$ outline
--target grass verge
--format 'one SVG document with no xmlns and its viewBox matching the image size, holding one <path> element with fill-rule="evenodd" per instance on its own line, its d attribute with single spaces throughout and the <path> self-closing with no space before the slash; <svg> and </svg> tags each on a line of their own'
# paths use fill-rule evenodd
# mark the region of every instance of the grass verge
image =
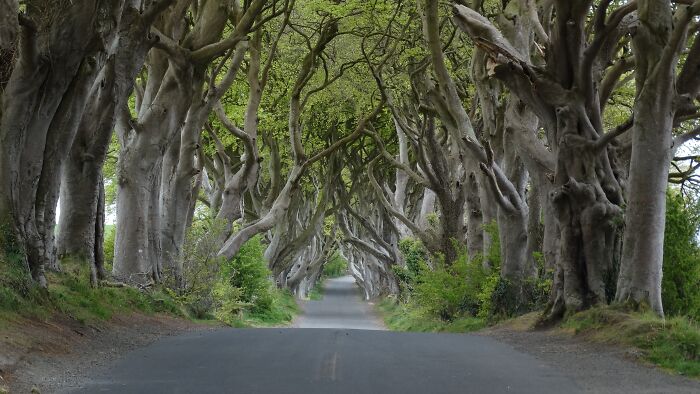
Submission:
<svg viewBox="0 0 700 394">
<path fill-rule="evenodd" d="M 259 327 L 270 327 L 285 326 L 289 324 L 300 311 L 295 299 L 291 292 L 287 290 L 274 289 L 272 292 L 272 302 L 270 308 L 258 310 L 254 308 L 250 310 L 245 310 L 230 320 L 226 322 L 234 327 L 242 328 Z"/>
<path fill-rule="evenodd" d="M 450 321 L 445 321 L 431 316 L 416 306 L 400 302 L 393 299 L 385 299 L 377 303 L 377 309 L 382 317 L 386 326 L 392 330 L 398 331 L 421 332 L 444 332 L 457 333 L 475 331 L 483 328 L 487 325 L 483 319 L 470 316 L 466 316 L 458 317 Z"/>
<path fill-rule="evenodd" d="M 700 377 L 700 326 L 684 317 L 674 317 L 663 320 L 652 313 L 629 312 L 619 307 L 611 306 L 593 308 L 573 315 L 562 323 L 562 328 L 575 334 L 594 341 L 633 347 L 639 350 L 641 358 L 657 365 L 669 371 L 692 377 Z"/>
<path fill-rule="evenodd" d="M 78 263 L 64 262 L 62 273 L 48 272 L 49 289 L 40 289 L 29 281 L 25 272 L 0 258 L 0 272 L 8 273 L 0 279 L 0 330 L 13 326 L 13 322 L 24 318 L 42 321 L 47 321 L 54 317 L 67 317 L 80 323 L 86 325 L 109 320 L 116 314 L 127 314 L 135 312 L 149 315 L 158 313 L 185 318 L 197 323 L 217 325 L 222 323 L 212 317 L 204 320 L 196 319 L 186 306 L 169 292 L 157 287 L 144 291 L 129 287 L 91 287 L 86 270 Z M 269 308 L 253 308 L 246 309 L 223 322 L 234 327 L 251 327 L 280 326 L 290 323 L 300 311 L 293 296 L 289 291 L 273 288 L 270 293 L 271 297 Z"/>
<path fill-rule="evenodd" d="M 26 318 L 44 320 L 56 315 L 62 315 L 73 319 L 82 324 L 89 324 L 97 321 L 108 320 L 116 313 L 141 312 L 146 314 L 163 313 L 183 317 L 187 316 L 184 310 L 170 295 L 156 288 L 148 291 L 141 291 L 128 287 L 104 287 L 94 288 L 90 286 L 87 274 L 76 264 L 64 264 L 64 272 L 60 273 L 51 272 L 47 274 L 50 285 L 48 289 L 37 288 L 26 278 L 26 274 L 12 264 L 0 260 L 0 272 L 7 273 L 0 281 L 0 328 L 17 318 Z"/>
<path fill-rule="evenodd" d="M 325 278 L 323 277 L 317 281 L 315 285 L 308 294 L 308 298 L 311 300 L 315 301 L 319 301 L 323 299 L 323 285 L 324 287 Z"/>
</svg>

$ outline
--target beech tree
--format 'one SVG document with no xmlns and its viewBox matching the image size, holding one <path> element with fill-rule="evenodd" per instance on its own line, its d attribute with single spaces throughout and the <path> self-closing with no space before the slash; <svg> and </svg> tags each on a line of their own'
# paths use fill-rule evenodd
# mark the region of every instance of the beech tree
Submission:
<svg viewBox="0 0 700 394">
<path fill-rule="evenodd" d="M 161 215 L 165 214 L 167 248 L 170 254 L 177 253 L 179 239 L 178 230 L 167 211 L 170 206 L 174 209 L 182 205 L 175 202 L 171 205 L 169 199 L 173 197 L 187 198 L 168 194 L 171 176 L 176 175 L 181 184 L 187 183 L 187 177 L 194 175 L 184 162 L 177 174 L 173 172 L 173 161 L 165 162 L 165 154 L 187 150 L 184 155 L 191 154 L 196 148 L 196 136 L 203 128 L 208 112 L 202 101 L 207 77 L 207 67 L 213 59 L 230 51 L 239 53 L 258 16 L 265 9 L 266 1 L 258 0 L 247 5 L 245 9 L 236 3 L 229 7 L 214 1 L 205 2 L 202 7 L 192 9 L 193 25 L 187 27 L 184 17 L 190 6 L 187 0 L 170 10 L 170 14 L 156 26 L 161 33 L 159 49 L 150 52 L 146 61 L 147 74 L 143 86 L 136 87 L 135 120 L 127 110 L 119 113 L 127 118 L 120 122 L 126 126 L 120 130 L 121 149 L 118 167 L 117 228 L 113 275 L 132 281 L 146 282 L 150 277 L 158 281 L 162 273 L 162 220 Z M 226 37 L 221 38 L 230 15 L 235 25 Z M 173 146 L 182 128 L 186 140 Z M 214 105 L 217 97 L 209 97 L 208 106 Z M 165 186 L 165 195 L 160 193 Z M 164 203 L 166 211 L 161 210 Z"/>
<path fill-rule="evenodd" d="M 131 12 L 131 5 L 124 2 L 73 2 L 68 5 L 57 2 L 29 2 L 24 3 L 25 11 L 18 13 L 17 2 L 3 2 L 3 18 L 9 22 L 3 25 L 3 50 L 14 47 L 14 60 L 4 66 L 10 76 L 3 93 L 0 127 L 0 165 L 2 169 L 2 192 L 0 213 L 5 226 L 4 243 L 12 245 L 20 253 L 34 280 L 46 287 L 45 267 L 57 268 L 54 239 L 54 227 L 62 167 L 77 131 L 91 90 L 103 89 L 102 81 L 95 82 L 97 75 L 106 64 L 123 15 Z M 143 12 L 143 23 L 150 24 L 169 2 L 155 2 Z M 14 37 L 16 24 L 20 26 L 18 37 Z"/>
<path fill-rule="evenodd" d="M 276 284 L 306 298 L 331 256 L 343 255 L 367 298 L 400 292 L 398 272 L 407 265 L 398 245 L 407 238 L 426 249 L 426 270 L 455 267 L 455 262 L 482 261 L 484 273 L 501 276 L 498 285 L 520 305 L 528 304 L 533 283 L 552 277 L 552 292 L 541 323 L 602 303 L 646 305 L 662 316 L 661 287 L 666 192 L 670 182 L 693 187 L 700 159 L 683 145 L 699 139 L 700 47 L 697 24 L 699 0 L 479 0 L 442 3 L 434 1 L 237 0 L 85 1 L 61 2 L 0 0 L 0 218 L 3 252 L 18 256 L 37 286 L 47 286 L 45 269 L 60 269 L 61 258 L 88 264 L 93 286 L 110 279 L 140 286 L 161 282 L 183 289 L 183 250 L 192 224 L 209 223 L 215 253 L 223 260 L 233 259 L 254 236 L 264 246 L 267 263 Z M 102 250 L 105 221 L 105 184 L 117 190 L 115 257 L 111 273 L 106 271 Z M 116 177 L 103 175 L 110 145 L 118 158 Z M 500 243 L 500 265 L 490 254 L 496 241 Z"/>
<path fill-rule="evenodd" d="M 554 1 L 537 10 L 528 2 L 520 2 L 522 8 L 530 8 L 526 15 L 537 28 L 538 38 L 547 48 L 540 58 L 533 61 L 522 56 L 495 25 L 476 11 L 463 5 L 455 5 L 455 23 L 489 54 L 493 76 L 499 79 L 537 115 L 545 131 L 549 147 L 557 158 L 550 199 L 560 230 L 560 247 L 552 299 L 549 308 L 549 316 L 556 319 L 567 310 L 577 310 L 606 300 L 604 277 L 606 271 L 611 269 L 619 246 L 623 207 L 629 207 L 625 217 L 628 224 L 650 221 L 641 233 L 647 233 L 647 243 L 634 242 L 636 232 L 626 232 L 617 301 L 630 300 L 649 304 L 657 313 L 662 314 L 659 295 L 661 258 L 659 253 L 651 253 L 649 259 L 633 268 L 629 256 L 635 255 L 634 249 L 660 246 L 657 239 L 663 239 L 664 195 L 670 157 L 673 111 L 670 104 L 665 104 L 671 121 L 659 125 L 651 135 L 664 135 L 668 144 L 653 139 L 658 160 L 644 161 L 655 170 L 637 172 L 638 168 L 627 157 L 621 135 L 631 129 L 638 130 L 657 110 L 645 109 L 646 119 L 639 121 L 637 110 L 631 119 L 606 132 L 603 127 L 604 111 L 612 90 L 629 67 L 630 60 L 625 51 L 630 45 L 628 37 L 633 34 L 634 47 L 644 46 L 649 51 L 648 33 L 639 28 L 653 13 L 655 21 L 652 26 L 665 26 L 669 31 L 656 50 L 666 56 L 654 61 L 654 73 L 635 68 L 649 62 L 646 54 L 634 59 L 637 88 L 636 104 L 646 100 L 643 87 L 648 78 L 653 85 L 658 77 L 670 93 L 674 88 L 674 60 L 688 41 L 685 32 L 696 7 L 678 6 L 676 27 L 670 30 L 672 5 L 666 1 L 626 3 L 610 12 L 611 0 L 595 4 L 591 1 L 570 2 Z M 646 139 L 633 134 L 629 143 L 633 152 L 640 148 L 649 154 L 650 145 L 640 146 Z M 635 200 L 651 198 L 652 193 L 656 199 L 641 212 Z M 655 100 L 662 96 L 670 103 L 675 95 L 648 90 Z M 656 185 L 655 193 L 642 187 Z M 668 145 L 668 150 L 657 148 Z"/>
</svg>

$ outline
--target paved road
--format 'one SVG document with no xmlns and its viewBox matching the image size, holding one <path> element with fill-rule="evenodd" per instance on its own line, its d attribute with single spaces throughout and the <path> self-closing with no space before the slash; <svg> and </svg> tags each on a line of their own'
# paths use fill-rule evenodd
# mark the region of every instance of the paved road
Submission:
<svg viewBox="0 0 700 394">
<path fill-rule="evenodd" d="M 383 325 L 378 317 L 374 314 L 370 305 L 363 300 L 353 277 L 348 276 L 325 281 L 323 294 L 323 299 L 319 301 L 306 301 L 302 303 L 303 314 L 297 320 L 294 327 L 303 328 L 332 328 L 374 330 L 384 330 Z"/>
<path fill-rule="evenodd" d="M 298 322 L 299 327 L 334 327 L 329 328 L 255 329 L 231 329 L 202 333 L 194 333 L 162 340 L 150 346 L 131 353 L 106 372 L 74 393 L 265 393 L 344 394 L 379 393 L 383 394 L 492 393 L 579 393 L 579 388 L 555 369 L 542 364 L 534 358 L 489 338 L 471 335 L 402 333 L 383 331 L 368 307 L 361 303 L 359 293 L 352 282 L 347 279 L 329 282 L 323 301 L 309 302 L 304 305 L 306 313 Z M 367 328 L 376 330 L 358 330 L 339 327 Z"/>
</svg>

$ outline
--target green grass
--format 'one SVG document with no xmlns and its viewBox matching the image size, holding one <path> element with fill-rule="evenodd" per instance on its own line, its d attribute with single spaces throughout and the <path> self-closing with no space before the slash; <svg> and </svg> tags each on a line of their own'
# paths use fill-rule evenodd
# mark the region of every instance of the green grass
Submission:
<svg viewBox="0 0 700 394">
<path fill-rule="evenodd" d="M 7 326 L 9 321 L 19 318 L 28 318 L 45 320 L 55 315 L 64 315 L 85 324 L 108 319 L 118 313 L 140 312 L 150 314 L 161 312 L 184 317 L 184 311 L 175 300 L 158 288 L 144 292 L 128 287 L 106 287 L 92 288 L 89 283 L 87 268 L 72 262 L 63 263 L 64 273 L 48 273 L 49 286 L 48 290 L 36 287 L 29 281 L 25 272 L 10 260 L 6 259 L 0 262 L 0 272 L 7 273 L 0 281 L 0 328 Z"/>
<path fill-rule="evenodd" d="M 325 279 L 325 277 L 322 277 L 317 281 L 315 285 L 308 294 L 308 298 L 311 300 L 318 301 L 322 300 L 324 295 L 323 292 L 323 287 Z"/>
<path fill-rule="evenodd" d="M 234 327 L 242 328 L 251 327 L 272 327 L 288 325 L 300 311 L 295 299 L 291 292 L 287 290 L 274 289 L 272 292 L 272 301 L 270 309 L 260 310 L 250 309 L 252 310 L 245 310 L 239 315 L 227 322 Z"/>
<path fill-rule="evenodd" d="M 562 323 L 562 327 L 596 341 L 633 347 L 640 350 L 642 358 L 672 372 L 693 377 L 700 377 L 700 326 L 684 317 L 674 317 L 663 320 L 650 313 L 628 312 L 618 307 L 598 307 L 572 315 Z"/>
<path fill-rule="evenodd" d="M 396 301 L 392 299 L 384 299 L 376 306 L 382 316 L 386 326 L 392 330 L 399 331 L 422 332 L 444 332 L 457 333 L 475 331 L 484 328 L 486 324 L 483 319 L 470 316 L 464 316 L 458 317 L 450 321 L 444 321 L 438 318 L 431 316 L 417 306 Z"/>
</svg>

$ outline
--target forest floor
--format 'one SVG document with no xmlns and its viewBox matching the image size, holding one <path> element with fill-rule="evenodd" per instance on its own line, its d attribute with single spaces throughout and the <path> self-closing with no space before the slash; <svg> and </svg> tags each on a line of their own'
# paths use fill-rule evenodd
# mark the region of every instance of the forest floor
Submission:
<svg viewBox="0 0 700 394">
<path fill-rule="evenodd" d="M 85 324 L 69 318 L 58 316 L 47 320 L 26 318 L 18 319 L 0 327 L 0 392 L 21 393 L 42 393 L 55 392 L 87 379 L 94 369 L 107 365 L 130 351 L 147 345 L 161 338 L 181 334 L 186 332 L 216 329 L 221 324 L 213 322 L 199 323 L 183 318 L 161 314 L 128 313 L 130 314 L 117 314 L 108 320 Z"/>
<path fill-rule="evenodd" d="M 700 393 L 700 380 L 693 379 L 663 370 L 645 361 L 640 350 L 634 347 L 617 344 L 601 342 L 585 335 L 575 335 L 570 330 L 559 328 L 543 330 L 531 330 L 532 325 L 537 317 L 536 313 L 479 331 L 474 334 L 491 337 L 507 344 L 519 351 L 528 354 L 549 365 L 555 366 L 579 385 L 584 392 L 593 393 Z"/>
</svg>

